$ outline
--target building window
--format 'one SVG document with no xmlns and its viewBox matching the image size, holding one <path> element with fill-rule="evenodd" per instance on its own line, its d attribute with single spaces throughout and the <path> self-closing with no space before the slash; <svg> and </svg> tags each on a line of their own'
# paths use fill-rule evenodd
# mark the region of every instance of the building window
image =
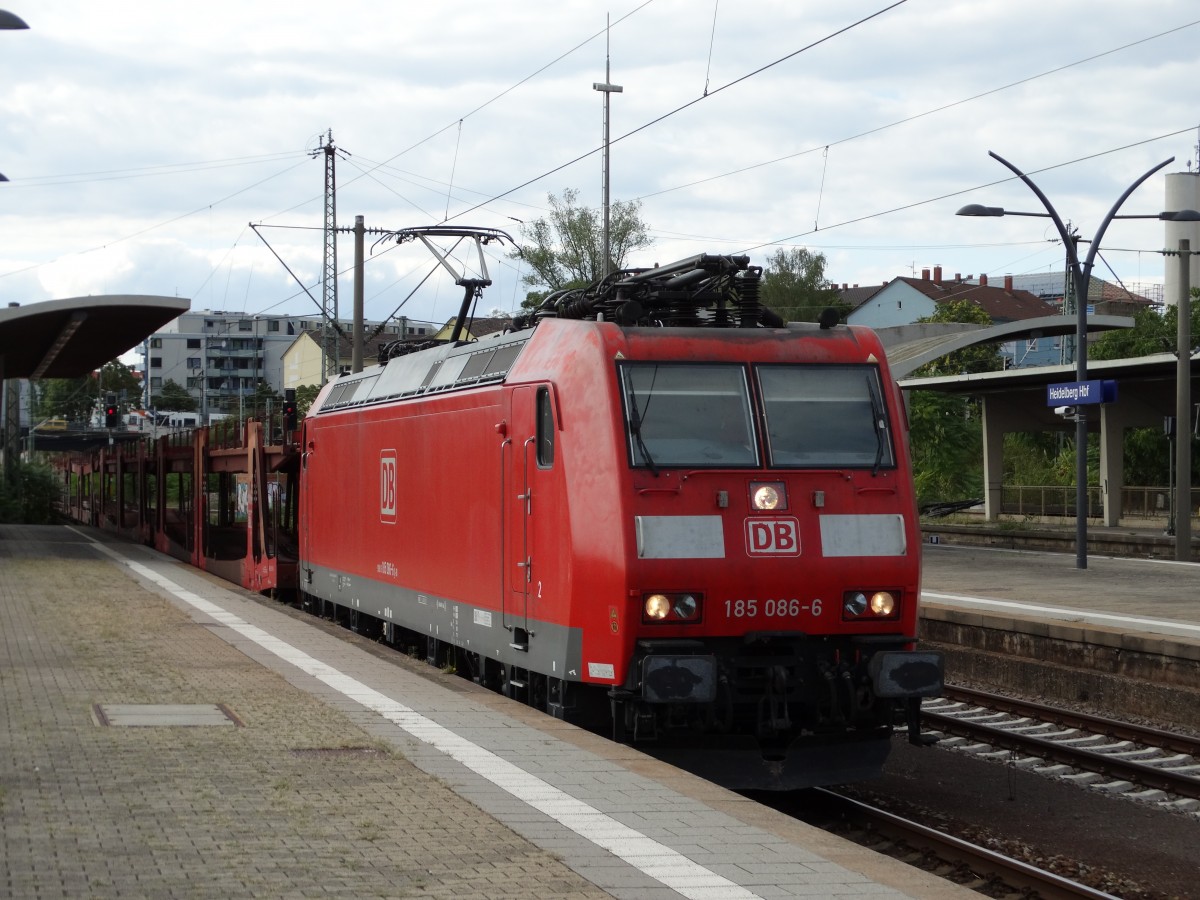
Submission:
<svg viewBox="0 0 1200 900">
<path fill-rule="evenodd" d="M 187 367 L 190 369 L 196 369 L 201 368 L 201 357 L 188 357 L 187 362 Z"/>
<path fill-rule="evenodd" d="M 187 377 L 186 387 L 190 390 L 194 390 L 201 389 L 203 385 L 203 377 L 198 376 Z"/>
<path fill-rule="evenodd" d="M 162 368 L 162 362 L 161 357 L 151 356 L 150 359 L 150 368 Z"/>
<path fill-rule="evenodd" d="M 268 332 L 277 332 L 280 330 L 279 321 L 272 319 L 273 320 L 268 320 L 267 327 Z"/>
<path fill-rule="evenodd" d="M 155 337 L 150 339 L 150 347 L 153 348 L 158 349 L 162 347 L 162 338 Z"/>
<path fill-rule="evenodd" d="M 186 342 L 186 347 L 189 349 L 199 349 L 201 346 L 201 338 L 188 338 Z"/>
<path fill-rule="evenodd" d="M 204 327 L 210 329 L 215 327 L 215 321 L 207 318 L 204 322 Z"/>
<path fill-rule="evenodd" d="M 240 319 L 238 322 L 238 328 L 239 332 L 249 332 L 253 330 L 251 320 L 247 319 Z"/>
<path fill-rule="evenodd" d="M 150 378 L 150 384 L 152 389 L 161 389 L 162 385 L 162 378 L 157 376 Z"/>
</svg>

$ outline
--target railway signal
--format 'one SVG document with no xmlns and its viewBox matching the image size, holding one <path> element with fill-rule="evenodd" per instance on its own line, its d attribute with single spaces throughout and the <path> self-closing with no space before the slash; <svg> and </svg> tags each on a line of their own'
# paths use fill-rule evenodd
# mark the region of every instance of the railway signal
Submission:
<svg viewBox="0 0 1200 900">
<path fill-rule="evenodd" d="M 284 392 L 284 405 L 283 409 L 285 428 L 288 432 L 294 431 L 297 427 L 297 416 L 296 393 L 294 388 L 286 388 Z"/>
<path fill-rule="evenodd" d="M 105 427 L 110 428 L 116 427 L 120 424 L 118 406 L 115 399 L 115 395 L 109 393 L 106 398 L 105 411 Z"/>
</svg>

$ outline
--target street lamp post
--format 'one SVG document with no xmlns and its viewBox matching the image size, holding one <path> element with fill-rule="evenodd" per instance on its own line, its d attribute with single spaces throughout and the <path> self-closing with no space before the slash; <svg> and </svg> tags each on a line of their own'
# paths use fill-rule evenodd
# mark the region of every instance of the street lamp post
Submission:
<svg viewBox="0 0 1200 900">
<path fill-rule="evenodd" d="M 14 379 L 6 379 L 3 355 L 0 355 L 0 455 L 0 467 L 4 481 L 8 484 L 16 484 L 16 463 L 19 452 L 19 411 L 13 398 L 14 393 L 19 397 L 18 382 Z M 28 24 L 18 16 L 6 10 L 0 9 L 0 30 L 19 30 L 28 29 Z M 9 182 L 8 178 L 0 172 L 0 182 Z"/>
<path fill-rule="evenodd" d="M 29 28 L 28 24 L 18 16 L 6 10 L 0 9 L 0 30 L 23 30 Z"/>
<path fill-rule="evenodd" d="M 1079 382 L 1087 381 L 1087 299 L 1092 269 L 1105 231 L 1114 219 L 1148 218 L 1175 221 L 1194 221 L 1200 218 L 1200 214 L 1193 210 L 1141 215 L 1118 215 L 1118 211 L 1128 197 L 1152 175 L 1174 161 L 1174 156 L 1150 169 L 1128 187 L 1104 217 L 1091 241 L 1085 260 L 1081 263 L 1078 256 L 1076 239 L 1068 229 L 1050 201 L 1031 179 L 1014 165 L 990 150 L 989 155 L 1008 168 L 1029 187 L 1045 207 L 1046 212 L 1019 212 L 972 203 L 958 210 L 957 215 L 991 217 L 1011 215 L 1051 218 L 1064 244 L 1070 273 L 1074 282 L 1076 298 L 1076 377 Z M 1087 569 L 1087 420 L 1085 406 L 1076 407 L 1076 568 Z"/>
</svg>

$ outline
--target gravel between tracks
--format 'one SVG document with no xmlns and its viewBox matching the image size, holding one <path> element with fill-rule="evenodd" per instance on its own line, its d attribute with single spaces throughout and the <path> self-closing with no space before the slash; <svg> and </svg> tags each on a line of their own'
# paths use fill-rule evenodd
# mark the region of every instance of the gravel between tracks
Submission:
<svg viewBox="0 0 1200 900">
<path fill-rule="evenodd" d="M 1149 804 L 1103 795 L 1080 787 L 963 754 L 934 748 L 916 748 L 897 742 L 882 780 L 859 785 L 846 792 L 868 802 L 1129 900 L 1192 900 L 1200 897 L 1198 850 L 1200 846 L 1200 818 L 1157 809 Z"/>
</svg>

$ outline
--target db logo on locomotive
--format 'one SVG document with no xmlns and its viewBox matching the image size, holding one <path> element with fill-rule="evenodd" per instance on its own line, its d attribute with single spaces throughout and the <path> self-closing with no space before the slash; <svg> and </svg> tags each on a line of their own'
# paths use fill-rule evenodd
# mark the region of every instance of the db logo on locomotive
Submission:
<svg viewBox="0 0 1200 900">
<path fill-rule="evenodd" d="M 397 455 L 394 449 L 380 451 L 380 520 L 384 523 L 394 524 L 397 520 Z"/>
<path fill-rule="evenodd" d="M 800 556 L 800 545 L 798 520 L 794 518 L 750 518 L 745 521 L 746 537 L 747 555 L 792 556 Z"/>
</svg>

